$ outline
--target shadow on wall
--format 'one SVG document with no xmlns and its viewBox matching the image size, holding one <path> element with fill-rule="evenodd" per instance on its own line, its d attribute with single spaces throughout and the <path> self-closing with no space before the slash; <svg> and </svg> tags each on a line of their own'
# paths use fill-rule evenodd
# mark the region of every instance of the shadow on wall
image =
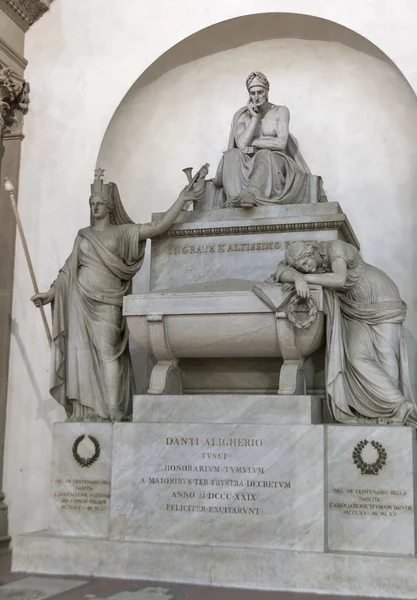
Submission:
<svg viewBox="0 0 417 600">
<path fill-rule="evenodd" d="M 236 18 L 221 22 L 200 31 L 186 38 L 163 54 L 142 74 L 137 82 L 138 87 L 144 87 L 172 69 L 203 57 L 258 41 L 285 38 L 333 42 L 339 43 L 378 59 L 394 64 L 382 51 L 364 37 L 343 26 L 331 21 L 307 15 L 288 13 L 261 13 Z"/>
</svg>

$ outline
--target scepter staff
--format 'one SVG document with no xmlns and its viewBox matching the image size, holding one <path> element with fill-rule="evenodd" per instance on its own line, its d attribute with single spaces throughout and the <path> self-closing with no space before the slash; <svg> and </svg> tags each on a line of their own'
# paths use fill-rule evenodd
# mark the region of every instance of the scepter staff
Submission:
<svg viewBox="0 0 417 600">
<path fill-rule="evenodd" d="M 39 294 L 39 291 L 35 275 L 26 240 L 19 214 L 14 194 L 15 190 L 11 179 L 6 177 L 4 181 L 4 186 L 6 191 L 9 195 L 12 207 L 15 217 L 21 240 L 24 251 L 30 274 L 35 294 Z M 52 344 L 52 338 L 43 305 L 41 305 L 40 308 L 42 318 L 45 330 L 49 345 L 50 347 Z"/>
</svg>

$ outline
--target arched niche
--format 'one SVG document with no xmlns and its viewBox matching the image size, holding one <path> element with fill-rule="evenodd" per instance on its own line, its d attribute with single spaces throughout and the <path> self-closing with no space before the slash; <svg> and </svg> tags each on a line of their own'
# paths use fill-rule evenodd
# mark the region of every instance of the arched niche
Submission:
<svg viewBox="0 0 417 600">
<path fill-rule="evenodd" d="M 270 101 L 287 105 L 291 112 L 291 130 L 298 139 L 304 157 L 313 171 L 323 176 L 325 188 L 330 201 L 338 201 L 349 218 L 360 241 L 364 258 L 386 271 L 397 283 L 404 298 L 410 305 L 408 320 L 410 345 L 414 351 L 417 332 L 417 303 L 415 299 L 415 247 L 414 234 L 416 223 L 415 194 L 417 167 L 417 99 L 409 84 L 394 64 L 380 49 L 358 34 L 336 23 L 305 15 L 271 13 L 245 16 L 220 23 L 195 33 L 166 52 L 139 76 L 116 110 L 104 136 L 97 162 L 106 169 L 106 177 L 118 182 L 127 210 L 136 221 L 147 221 L 152 213 L 167 209 L 186 182 L 180 169 L 191 165 L 198 167 L 205 162 L 211 163 L 210 177 L 214 175 L 220 157 L 227 144 L 231 119 L 235 111 L 247 102 L 245 79 L 250 70 L 260 70 L 267 74 L 271 84 Z M 146 264 L 136 284 L 136 289 L 146 290 Z"/>
</svg>

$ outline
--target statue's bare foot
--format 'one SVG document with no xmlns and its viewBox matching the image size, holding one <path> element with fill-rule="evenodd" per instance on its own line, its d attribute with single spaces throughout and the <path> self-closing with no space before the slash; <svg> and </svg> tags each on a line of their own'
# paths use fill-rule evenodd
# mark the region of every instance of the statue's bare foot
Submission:
<svg viewBox="0 0 417 600">
<path fill-rule="evenodd" d="M 118 409 L 116 408 L 110 408 L 109 413 L 109 420 L 111 423 L 118 422 L 122 420 L 123 416 L 122 412 Z"/>
<path fill-rule="evenodd" d="M 252 208 L 254 207 L 256 203 L 254 198 L 253 198 L 251 194 L 247 193 L 243 193 L 239 200 L 238 206 L 244 208 Z"/>
</svg>

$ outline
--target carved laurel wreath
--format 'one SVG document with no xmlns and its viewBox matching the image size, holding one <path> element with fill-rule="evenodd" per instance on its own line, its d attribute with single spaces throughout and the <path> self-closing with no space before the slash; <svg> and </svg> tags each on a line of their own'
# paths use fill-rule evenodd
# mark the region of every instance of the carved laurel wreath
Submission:
<svg viewBox="0 0 417 600">
<path fill-rule="evenodd" d="M 312 323 L 316 320 L 318 312 L 318 307 L 315 301 L 311 296 L 305 299 L 302 299 L 295 294 L 288 303 L 286 309 L 288 321 L 296 328 L 299 329 L 306 329 L 310 327 Z M 303 321 L 299 321 L 296 316 L 296 307 L 301 303 L 306 305 L 309 311 L 307 319 Z"/>
<path fill-rule="evenodd" d="M 77 437 L 72 447 L 72 453 L 74 458 L 81 467 L 89 467 L 97 461 L 100 455 L 101 449 L 100 444 L 96 437 L 89 435 L 88 436 L 93 443 L 95 448 L 94 454 L 89 458 L 85 458 L 80 456 L 78 452 L 78 447 L 81 442 L 85 437 L 85 434 L 84 434 Z"/>
<path fill-rule="evenodd" d="M 370 444 L 374 447 L 378 454 L 377 460 L 371 463 L 366 462 L 362 457 L 362 452 L 369 442 L 366 439 L 359 442 L 355 447 L 352 454 L 353 461 L 360 470 L 362 475 L 377 475 L 386 463 L 387 457 L 387 452 L 381 443 L 372 440 Z"/>
</svg>

